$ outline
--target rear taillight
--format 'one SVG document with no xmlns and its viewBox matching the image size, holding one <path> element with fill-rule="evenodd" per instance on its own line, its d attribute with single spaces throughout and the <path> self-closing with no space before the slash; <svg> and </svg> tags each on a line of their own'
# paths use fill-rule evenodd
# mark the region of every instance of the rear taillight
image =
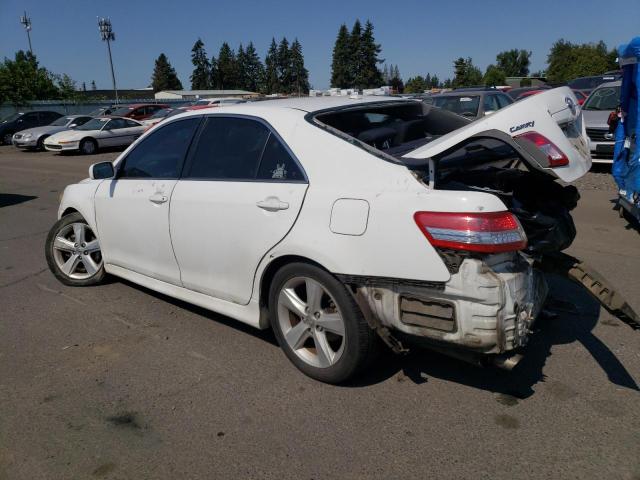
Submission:
<svg viewBox="0 0 640 480">
<path fill-rule="evenodd" d="M 530 131 L 517 136 L 514 138 L 525 138 L 532 142 L 547 156 L 549 165 L 551 168 L 566 166 L 569 164 L 569 159 L 556 145 L 544 136 L 534 131 Z"/>
<path fill-rule="evenodd" d="M 414 216 L 414 220 L 420 229 L 434 247 L 489 253 L 495 253 L 520 250 L 525 248 L 527 244 L 526 236 L 517 218 L 511 212 L 504 211 L 500 212 L 474 213 L 442 212 L 417 212 Z"/>
</svg>

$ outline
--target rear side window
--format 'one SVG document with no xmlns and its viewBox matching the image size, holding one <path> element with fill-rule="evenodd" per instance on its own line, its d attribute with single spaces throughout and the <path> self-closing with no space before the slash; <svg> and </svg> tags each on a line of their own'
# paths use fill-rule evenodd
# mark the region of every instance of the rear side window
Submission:
<svg viewBox="0 0 640 480">
<path fill-rule="evenodd" d="M 261 180 L 300 181 L 304 181 L 304 177 L 300 169 L 295 161 L 283 145 L 273 133 L 269 137 L 263 153 L 258 172 L 257 178 Z"/>
<path fill-rule="evenodd" d="M 270 133 L 269 129 L 261 123 L 250 119 L 229 117 L 209 117 L 199 137 L 191 163 L 191 166 L 185 178 L 211 179 L 252 180 L 256 178 L 261 156 Z"/>
<path fill-rule="evenodd" d="M 178 178 L 184 159 L 194 134 L 201 119 L 196 117 L 170 123 L 155 130 L 131 151 L 126 157 L 122 166 L 119 170 L 118 178 Z"/>
</svg>

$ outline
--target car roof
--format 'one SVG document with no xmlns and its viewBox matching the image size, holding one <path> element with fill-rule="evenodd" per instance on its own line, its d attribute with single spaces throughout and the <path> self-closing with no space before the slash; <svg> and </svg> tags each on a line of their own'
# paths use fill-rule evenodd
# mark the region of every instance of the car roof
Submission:
<svg viewBox="0 0 640 480">
<path fill-rule="evenodd" d="M 218 107 L 223 110 L 216 109 L 215 113 L 222 111 L 237 111 L 256 108 L 265 109 L 292 109 L 301 111 L 307 113 L 315 113 L 325 110 L 352 106 L 371 105 L 387 102 L 414 104 L 415 100 L 384 96 L 360 96 L 353 98 L 346 96 L 327 96 L 323 97 L 300 97 L 281 99 L 266 100 L 258 102 L 252 102 L 233 104 L 228 106 Z M 191 115 L 202 115 L 204 110 L 194 110 L 187 113 Z"/>
<path fill-rule="evenodd" d="M 457 90 L 458 91 L 454 91 L 441 93 L 432 95 L 432 97 L 444 97 L 448 96 L 455 97 L 467 97 L 477 95 L 481 95 L 487 93 L 498 93 L 498 90 L 492 90 L 488 91 L 484 90 L 467 90 L 463 91 Z"/>
</svg>

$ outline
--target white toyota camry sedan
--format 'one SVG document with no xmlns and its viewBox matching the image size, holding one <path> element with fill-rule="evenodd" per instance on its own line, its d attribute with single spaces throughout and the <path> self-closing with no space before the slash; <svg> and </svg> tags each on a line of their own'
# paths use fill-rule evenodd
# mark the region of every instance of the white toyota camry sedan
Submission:
<svg viewBox="0 0 640 480">
<path fill-rule="evenodd" d="M 75 151 L 84 154 L 96 154 L 100 148 L 128 146 L 144 132 L 146 127 L 136 120 L 122 117 L 97 117 L 71 130 L 63 131 L 50 136 L 44 141 L 44 148 L 49 151 L 64 152 Z"/>
<path fill-rule="evenodd" d="M 420 102 L 391 98 L 355 98 L 333 97 L 278 100 L 189 112 L 169 119 L 143 135 L 114 161 L 90 166 L 90 178 L 65 188 L 56 222 L 46 240 L 46 257 L 53 274 L 67 286 L 98 285 L 108 273 L 263 329 L 272 328 L 285 354 L 304 373 L 323 382 L 343 382 L 365 368 L 380 343 L 396 351 L 424 345 L 458 357 L 504 364 L 525 345 L 546 296 L 546 283 L 533 262 L 541 255 L 566 248 L 576 235 L 570 212 L 577 200 L 576 190 L 557 181 L 573 182 L 591 168 L 581 112 L 570 89 L 560 88 L 542 93 L 475 122 Z"/>
</svg>

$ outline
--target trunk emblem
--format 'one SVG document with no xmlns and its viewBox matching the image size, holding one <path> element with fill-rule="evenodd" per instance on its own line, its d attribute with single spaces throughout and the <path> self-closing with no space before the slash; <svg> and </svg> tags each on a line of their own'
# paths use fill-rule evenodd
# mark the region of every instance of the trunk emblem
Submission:
<svg viewBox="0 0 640 480">
<path fill-rule="evenodd" d="M 565 98 L 565 102 L 573 115 L 577 114 L 576 113 L 576 104 L 573 99 L 569 96 L 566 96 Z"/>
</svg>

